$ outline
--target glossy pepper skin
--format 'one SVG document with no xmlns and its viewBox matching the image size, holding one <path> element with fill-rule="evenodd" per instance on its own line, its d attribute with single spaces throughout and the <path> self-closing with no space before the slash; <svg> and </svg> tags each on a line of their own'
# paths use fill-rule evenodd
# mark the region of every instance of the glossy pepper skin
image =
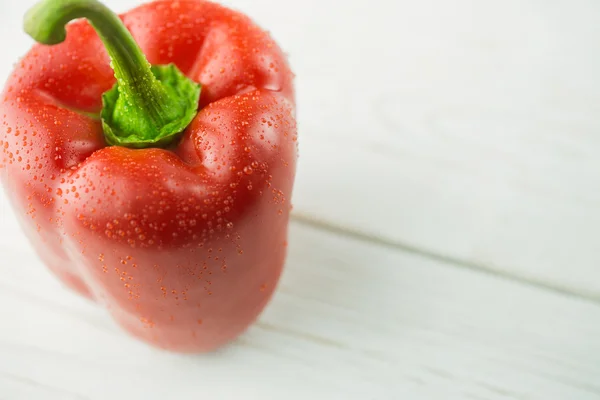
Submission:
<svg viewBox="0 0 600 400">
<path fill-rule="evenodd" d="M 0 146 L 2 150 L 1 181 L 23 228 L 40 258 L 66 285 L 106 306 L 112 316 L 126 331 L 155 346 L 177 352 L 208 352 L 236 338 L 254 321 L 267 304 L 277 284 L 286 256 L 288 221 L 296 166 L 297 152 L 293 75 L 283 53 L 270 36 L 245 16 L 209 1 L 158 1 L 146 4 L 119 16 L 152 65 L 173 63 L 188 77 L 202 85 L 198 114 L 177 141 L 165 148 L 152 147 L 139 149 L 107 145 L 98 115 L 102 107 L 102 97 L 116 82 L 108 55 L 97 33 L 85 19 L 68 24 L 66 41 L 54 46 L 36 44 L 18 64 L 7 82 L 0 104 Z"/>
</svg>

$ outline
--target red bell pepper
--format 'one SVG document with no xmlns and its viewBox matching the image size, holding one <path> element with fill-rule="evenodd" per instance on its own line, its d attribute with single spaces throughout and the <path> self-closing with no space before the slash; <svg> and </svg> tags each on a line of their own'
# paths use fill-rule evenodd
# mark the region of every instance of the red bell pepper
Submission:
<svg viewBox="0 0 600 400">
<path fill-rule="evenodd" d="M 131 334 L 157 347 L 180 352 L 202 352 L 214 349 L 238 337 L 260 315 L 276 287 L 286 256 L 287 232 L 297 153 L 293 75 L 283 53 L 270 36 L 242 14 L 207 1 L 156 1 L 139 7 L 118 17 L 96 0 L 43 0 L 26 15 L 25 30 L 38 42 L 18 64 L 7 82 L 0 104 L 3 124 L 0 135 L 3 158 L 2 182 L 21 225 L 42 260 L 66 285 L 106 306 L 117 322 Z"/>
</svg>

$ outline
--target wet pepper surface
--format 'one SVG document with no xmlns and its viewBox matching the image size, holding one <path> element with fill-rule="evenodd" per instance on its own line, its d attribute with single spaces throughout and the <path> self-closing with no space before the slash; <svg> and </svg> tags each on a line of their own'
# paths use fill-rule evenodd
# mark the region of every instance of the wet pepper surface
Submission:
<svg viewBox="0 0 600 400">
<path fill-rule="evenodd" d="M 189 79 L 202 84 L 198 113 L 176 141 L 163 148 L 151 147 L 139 149 L 107 144 L 99 116 L 103 105 L 101 96 L 116 84 L 108 53 L 95 30 L 85 19 L 68 24 L 65 42 L 52 46 L 38 44 L 18 63 L 3 92 L 0 106 L 1 128 L 2 181 L 24 230 L 44 263 L 68 286 L 106 306 L 118 323 L 131 334 L 158 347 L 181 352 L 209 351 L 234 339 L 252 323 L 267 304 L 277 284 L 285 260 L 289 214 L 297 157 L 297 136 L 292 73 L 283 53 L 269 35 L 241 14 L 207 1 L 158 1 L 138 7 L 120 17 L 152 65 L 175 64 Z"/>
</svg>

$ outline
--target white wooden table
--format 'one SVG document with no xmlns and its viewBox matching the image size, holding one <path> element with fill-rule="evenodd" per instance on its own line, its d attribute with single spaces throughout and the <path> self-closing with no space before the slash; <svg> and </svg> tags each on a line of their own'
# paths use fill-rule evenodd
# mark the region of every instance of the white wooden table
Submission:
<svg viewBox="0 0 600 400">
<path fill-rule="evenodd" d="M 288 53 L 297 77 L 301 156 L 295 193 L 289 257 L 279 290 L 258 323 L 233 345 L 205 356 L 182 356 L 156 351 L 122 333 L 103 310 L 65 290 L 33 255 L 3 197 L 0 204 L 0 400 L 143 399 L 378 399 L 600 400 L 600 3 L 596 0 L 398 0 L 302 0 L 230 0 L 225 3 L 245 12 L 269 30 Z M 1 79 L 32 43 L 20 28 L 21 17 L 34 0 L 0 0 Z M 136 0 L 111 0 L 105 2 L 119 12 L 138 4 Z"/>
</svg>

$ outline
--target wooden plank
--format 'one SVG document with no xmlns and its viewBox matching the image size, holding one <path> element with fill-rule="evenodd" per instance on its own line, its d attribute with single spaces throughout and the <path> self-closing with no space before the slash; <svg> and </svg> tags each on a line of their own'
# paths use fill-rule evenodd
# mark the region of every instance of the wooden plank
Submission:
<svg viewBox="0 0 600 400">
<path fill-rule="evenodd" d="M 150 399 L 196 396 L 219 399 L 401 399 L 515 399 L 544 400 L 563 399 L 596 400 L 600 395 L 600 306 L 590 302 L 446 264 L 386 247 L 331 234 L 296 222 L 291 228 L 289 260 L 278 292 L 258 323 L 233 345 L 205 356 L 181 356 L 153 350 L 124 335 L 100 309 L 64 290 L 32 256 L 4 246 L 0 275 L 0 388 L 5 383 L 2 373 L 94 400 L 130 397 Z"/>
<path fill-rule="evenodd" d="M 0 400 L 30 400 L 34 399 L 55 400 L 85 400 L 89 398 L 87 397 L 72 394 L 56 388 L 42 385 L 34 381 L 21 377 L 17 377 L 4 373 L 0 375 Z"/>
<path fill-rule="evenodd" d="M 462 173 L 417 158 L 376 156 L 358 148 L 346 148 L 341 152 L 336 144 L 305 138 L 294 203 L 296 217 L 337 228 L 405 248 L 409 248 L 468 265 L 594 299 L 600 300 L 600 256 L 597 239 L 600 235 L 600 212 L 593 197 L 599 192 L 595 187 L 600 178 L 575 179 L 576 171 L 560 173 L 569 169 L 566 162 L 551 173 L 556 190 L 533 190 L 534 181 L 525 182 L 515 175 L 513 181 L 488 179 L 485 173 L 479 177 L 465 165 Z M 559 189 L 561 184 L 574 190 Z M 586 170 L 593 176 L 598 170 Z M 331 154 L 336 154 L 334 162 L 330 160 Z"/>
</svg>

